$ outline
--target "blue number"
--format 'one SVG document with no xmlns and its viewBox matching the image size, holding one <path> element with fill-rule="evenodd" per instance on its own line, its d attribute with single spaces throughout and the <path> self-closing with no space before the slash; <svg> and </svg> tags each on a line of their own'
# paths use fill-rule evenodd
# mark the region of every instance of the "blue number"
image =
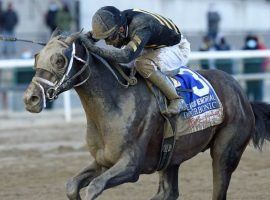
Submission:
<svg viewBox="0 0 270 200">
<path fill-rule="evenodd" d="M 198 86 L 196 86 L 192 88 L 195 95 L 199 96 L 200 97 L 204 96 L 208 94 L 209 94 L 210 89 L 207 83 L 206 83 L 204 79 L 200 78 L 197 74 L 190 70 L 186 68 L 180 68 L 180 70 L 179 74 L 183 74 L 188 73 L 192 75 L 196 81 L 199 81 L 202 85 L 203 87 L 200 89 L 196 87 Z"/>
</svg>

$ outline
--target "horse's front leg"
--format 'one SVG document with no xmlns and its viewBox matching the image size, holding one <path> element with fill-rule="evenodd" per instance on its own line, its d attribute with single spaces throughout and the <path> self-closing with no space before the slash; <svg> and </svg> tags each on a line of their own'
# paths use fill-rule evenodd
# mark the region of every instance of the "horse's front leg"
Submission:
<svg viewBox="0 0 270 200">
<path fill-rule="evenodd" d="M 140 159 L 141 158 L 140 151 L 138 147 L 134 147 L 125 150 L 122 155 L 118 162 L 101 175 L 92 180 L 87 189 L 86 198 L 86 200 L 92 200 L 94 199 L 106 189 L 119 185 L 126 182 L 133 182 L 137 181 L 139 177 L 139 173 Z"/>
<path fill-rule="evenodd" d="M 73 177 L 69 179 L 66 185 L 66 191 L 67 197 L 71 200 L 81 200 L 80 193 L 79 195 L 80 189 L 81 189 L 85 187 L 96 177 L 101 174 L 102 170 L 102 167 L 95 162 L 97 161 L 92 161 L 89 166 L 86 167 Z"/>
</svg>

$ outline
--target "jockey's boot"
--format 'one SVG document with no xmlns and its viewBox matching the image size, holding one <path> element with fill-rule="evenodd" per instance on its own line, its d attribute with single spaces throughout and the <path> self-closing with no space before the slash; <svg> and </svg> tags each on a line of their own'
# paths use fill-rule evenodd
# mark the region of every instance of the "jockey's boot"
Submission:
<svg viewBox="0 0 270 200">
<path fill-rule="evenodd" d="M 157 70 L 153 72 L 148 79 L 160 89 L 162 93 L 166 96 L 169 101 L 169 106 L 168 104 L 167 110 L 163 111 L 162 113 L 168 116 L 179 114 L 179 113 L 187 110 L 187 106 L 183 98 L 177 94 L 175 88 L 172 83 L 168 78 L 168 77 L 158 70 Z"/>
</svg>

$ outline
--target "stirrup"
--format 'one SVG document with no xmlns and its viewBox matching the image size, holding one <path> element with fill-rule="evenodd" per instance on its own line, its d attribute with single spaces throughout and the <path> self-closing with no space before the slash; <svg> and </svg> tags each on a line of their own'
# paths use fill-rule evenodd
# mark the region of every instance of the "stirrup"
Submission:
<svg viewBox="0 0 270 200">
<path fill-rule="evenodd" d="M 179 113 L 187 111 L 188 109 L 187 105 L 184 99 L 182 98 L 180 98 L 179 103 Z"/>
<path fill-rule="evenodd" d="M 180 98 L 176 99 L 170 101 L 169 105 L 166 110 L 162 111 L 162 115 L 163 114 L 169 117 L 170 117 L 174 115 L 178 115 L 179 113 L 184 112 L 188 110 L 187 104 L 185 103 L 184 99 Z"/>
</svg>

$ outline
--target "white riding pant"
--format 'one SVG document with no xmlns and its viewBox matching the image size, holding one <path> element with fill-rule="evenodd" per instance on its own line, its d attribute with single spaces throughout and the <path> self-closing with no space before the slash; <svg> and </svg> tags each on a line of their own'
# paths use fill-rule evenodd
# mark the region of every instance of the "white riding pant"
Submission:
<svg viewBox="0 0 270 200">
<path fill-rule="evenodd" d="M 135 67 L 138 72 L 145 78 L 149 78 L 151 75 L 155 70 L 159 70 L 163 72 L 165 74 L 169 76 L 172 76 L 178 73 L 180 67 L 187 64 L 190 53 L 190 43 L 184 38 L 182 38 L 180 43 L 173 46 L 165 47 L 157 49 L 146 49 L 142 52 L 141 56 L 136 59 L 135 62 Z"/>
</svg>

